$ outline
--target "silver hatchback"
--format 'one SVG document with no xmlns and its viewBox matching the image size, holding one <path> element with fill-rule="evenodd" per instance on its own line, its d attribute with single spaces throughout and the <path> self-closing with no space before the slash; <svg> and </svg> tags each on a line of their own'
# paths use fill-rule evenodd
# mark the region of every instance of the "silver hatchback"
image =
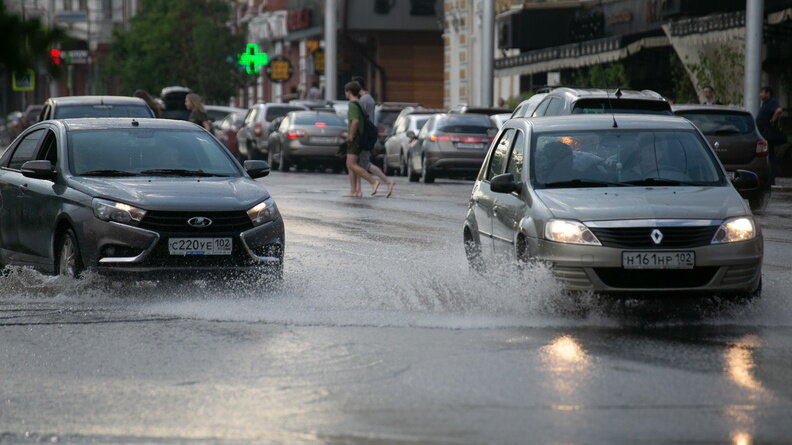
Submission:
<svg viewBox="0 0 792 445">
<path fill-rule="evenodd" d="M 513 119 L 507 122 L 493 142 L 472 191 L 464 227 L 464 240 L 470 264 L 476 268 L 489 267 L 499 257 L 519 261 L 539 261 L 549 263 L 555 276 L 568 290 L 589 290 L 611 293 L 646 293 L 670 291 L 755 294 L 760 291 L 763 242 L 760 227 L 736 189 L 758 188 L 756 174 L 739 170 L 731 182 L 701 133 L 688 121 L 677 117 L 629 115 L 591 115 L 531 119 Z"/>
</svg>

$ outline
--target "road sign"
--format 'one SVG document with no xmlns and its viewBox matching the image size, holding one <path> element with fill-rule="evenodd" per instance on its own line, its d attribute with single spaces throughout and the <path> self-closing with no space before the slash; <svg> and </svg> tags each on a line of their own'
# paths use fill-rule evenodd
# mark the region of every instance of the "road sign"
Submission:
<svg viewBox="0 0 792 445">
<path fill-rule="evenodd" d="M 56 15 L 56 21 L 65 22 L 72 22 L 87 21 L 87 12 L 83 11 L 71 11 L 69 12 L 62 12 Z"/>
<path fill-rule="evenodd" d="M 289 59 L 281 56 L 275 56 L 270 62 L 265 69 L 265 71 L 269 79 L 274 82 L 281 83 L 290 79 L 293 73 L 293 67 Z"/>
<path fill-rule="evenodd" d="M 34 91 L 35 87 L 35 73 L 33 69 L 29 69 L 20 73 L 16 73 L 16 72 L 12 74 L 12 87 L 13 91 Z"/>
<path fill-rule="evenodd" d="M 246 67 L 246 72 L 249 74 L 255 74 L 258 70 L 260 66 L 268 64 L 268 54 L 266 53 L 259 52 L 257 44 L 253 43 L 246 44 L 246 49 L 244 53 L 238 54 L 238 63 Z"/>
</svg>

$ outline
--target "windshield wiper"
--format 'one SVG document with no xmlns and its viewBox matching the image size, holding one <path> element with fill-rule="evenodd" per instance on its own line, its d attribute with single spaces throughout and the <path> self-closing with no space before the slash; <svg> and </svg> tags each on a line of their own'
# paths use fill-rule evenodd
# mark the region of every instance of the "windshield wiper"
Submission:
<svg viewBox="0 0 792 445">
<path fill-rule="evenodd" d="M 219 176 L 228 176 L 224 175 L 204 172 L 203 170 L 172 169 L 152 169 L 139 172 L 145 175 L 163 175 L 186 176 L 196 176 L 200 177 Z"/>
<path fill-rule="evenodd" d="M 80 176 L 136 176 L 139 174 L 132 172 L 125 171 L 119 170 L 108 169 L 104 170 L 94 170 L 78 174 Z"/>
<path fill-rule="evenodd" d="M 625 181 L 625 184 L 634 185 L 669 185 L 676 186 L 674 185 L 683 186 L 706 186 L 711 184 L 704 183 L 684 181 L 677 180 L 665 178 L 649 177 L 641 180 Z"/>
<path fill-rule="evenodd" d="M 546 188 L 570 188 L 593 187 L 609 187 L 626 186 L 631 184 L 626 183 L 581 179 L 573 179 L 575 180 L 560 181 L 543 184 Z"/>
</svg>

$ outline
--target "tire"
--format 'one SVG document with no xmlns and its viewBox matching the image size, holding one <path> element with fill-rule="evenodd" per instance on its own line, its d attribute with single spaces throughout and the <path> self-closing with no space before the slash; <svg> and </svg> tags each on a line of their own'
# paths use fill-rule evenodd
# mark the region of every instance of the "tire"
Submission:
<svg viewBox="0 0 792 445">
<path fill-rule="evenodd" d="M 762 213 L 766 208 L 770 200 L 771 196 L 771 192 L 769 189 L 761 192 L 754 197 L 749 200 L 749 204 L 752 212 L 758 213 Z"/>
<path fill-rule="evenodd" d="M 409 179 L 409 182 L 418 182 L 420 178 L 420 175 L 414 172 L 412 165 L 412 159 L 408 157 L 407 164 L 407 175 Z"/>
<path fill-rule="evenodd" d="M 67 276 L 71 278 L 78 278 L 84 269 L 77 239 L 72 229 L 68 227 L 61 235 L 58 240 L 56 253 L 55 268 L 57 274 Z"/>
<path fill-rule="evenodd" d="M 480 273 L 484 271 L 484 263 L 481 252 L 481 245 L 473 237 L 467 229 L 464 231 L 464 244 L 465 252 L 469 267 L 475 272 Z"/>
<path fill-rule="evenodd" d="M 422 164 L 421 181 L 426 184 L 434 183 L 435 179 L 434 175 L 429 169 L 426 162 L 426 158 L 424 156 L 422 159 Z"/>
</svg>

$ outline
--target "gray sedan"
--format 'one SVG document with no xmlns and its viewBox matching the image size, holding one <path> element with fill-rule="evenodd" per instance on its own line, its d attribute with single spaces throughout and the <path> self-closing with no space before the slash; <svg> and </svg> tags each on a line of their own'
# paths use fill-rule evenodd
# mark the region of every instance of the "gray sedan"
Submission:
<svg viewBox="0 0 792 445">
<path fill-rule="evenodd" d="M 332 168 L 336 171 L 340 171 L 342 166 L 342 160 L 336 155 L 341 144 L 346 140 L 347 134 L 346 125 L 343 119 L 335 114 L 312 111 L 292 111 L 287 114 L 277 129 L 270 134 L 268 140 L 269 151 L 268 160 L 274 168 L 287 172 L 293 164 L 299 168 L 309 164 L 320 165 Z"/>
<path fill-rule="evenodd" d="M 45 121 L 27 129 L 0 158 L 0 265 L 32 266 L 45 272 L 76 276 L 85 268 L 108 272 L 200 271 L 214 270 L 265 271 L 278 277 L 282 275 L 284 240 L 283 222 L 274 201 L 265 188 L 253 179 L 270 173 L 265 161 L 248 161 L 243 168 L 208 132 L 188 122 L 151 119 L 75 119 Z"/>
<path fill-rule="evenodd" d="M 675 117 L 627 115 L 601 115 L 509 120 L 490 148 L 472 192 L 464 228 L 464 239 L 468 258 L 474 268 L 494 267 L 495 257 L 549 263 L 556 278 L 568 289 L 641 294 L 662 291 L 698 291 L 755 295 L 760 291 L 763 242 L 759 225 L 736 190 L 758 187 L 756 174 L 739 169 L 731 182 L 701 133 L 689 121 Z"/>
</svg>

